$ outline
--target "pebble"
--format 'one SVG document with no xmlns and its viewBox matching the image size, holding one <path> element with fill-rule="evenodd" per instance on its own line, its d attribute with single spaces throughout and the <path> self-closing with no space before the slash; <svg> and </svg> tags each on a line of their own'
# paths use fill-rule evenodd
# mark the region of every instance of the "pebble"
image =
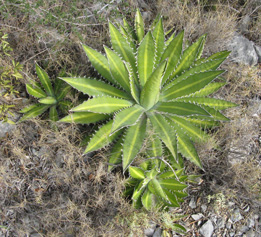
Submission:
<svg viewBox="0 0 261 237">
<path fill-rule="evenodd" d="M 212 223 L 209 219 L 200 229 L 201 230 L 199 230 L 202 236 L 205 237 L 211 237 L 214 230 L 214 228 Z"/>
<path fill-rule="evenodd" d="M 197 207 L 196 204 L 195 199 L 196 198 L 192 197 L 189 203 L 189 207 L 193 209 L 195 209 Z"/>
<path fill-rule="evenodd" d="M 241 214 L 239 209 L 237 207 L 233 212 L 230 219 L 231 219 L 232 222 L 235 223 L 243 219 L 243 216 Z"/>
<path fill-rule="evenodd" d="M 207 205 L 204 204 L 202 205 L 201 206 L 202 213 L 203 211 L 205 213 L 207 209 Z"/>
<path fill-rule="evenodd" d="M 157 228 L 154 233 L 153 236 L 154 237 L 161 237 L 162 231 L 162 229 L 161 228 Z"/>
<path fill-rule="evenodd" d="M 197 213 L 199 214 L 195 214 L 191 215 L 192 218 L 196 221 L 197 221 L 203 218 L 205 216 L 201 213 Z"/>
<path fill-rule="evenodd" d="M 149 221 L 149 228 L 145 229 L 144 234 L 149 237 L 152 236 L 153 236 L 154 232 L 156 228 L 156 223 L 151 221 L 150 223 Z"/>
<path fill-rule="evenodd" d="M 216 228 L 219 229 L 224 228 L 226 223 L 226 222 L 225 218 L 219 218 L 217 221 Z"/>
</svg>

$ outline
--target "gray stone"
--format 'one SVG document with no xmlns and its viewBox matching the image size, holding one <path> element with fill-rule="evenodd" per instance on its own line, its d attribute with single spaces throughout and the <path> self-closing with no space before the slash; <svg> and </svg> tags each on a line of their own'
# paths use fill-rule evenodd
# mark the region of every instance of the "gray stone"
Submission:
<svg viewBox="0 0 261 237">
<path fill-rule="evenodd" d="M 231 216 L 231 218 L 230 218 L 233 223 L 235 223 L 243 219 L 243 216 L 241 214 L 239 209 L 238 208 L 234 210 Z"/>
<path fill-rule="evenodd" d="M 231 222 L 230 218 L 226 224 L 226 228 L 228 229 L 231 229 L 232 227 L 232 220 Z"/>
<path fill-rule="evenodd" d="M 1 120 L 0 123 L 0 138 L 4 138 L 6 135 L 6 133 L 9 133 L 16 128 L 16 125 L 15 124 L 3 123 Z"/>
<path fill-rule="evenodd" d="M 252 230 L 247 231 L 243 236 L 244 237 L 257 237 L 259 236 L 255 234 L 254 230 L 250 229 Z"/>
<path fill-rule="evenodd" d="M 196 204 L 195 199 L 196 198 L 192 197 L 189 203 L 189 207 L 193 209 L 195 209 L 197 207 Z"/>
<path fill-rule="evenodd" d="M 249 230 L 249 227 L 244 225 L 240 227 L 238 233 L 237 231 L 237 236 L 241 236 L 242 235 Z"/>
<path fill-rule="evenodd" d="M 202 236 L 205 237 L 211 237 L 214 230 L 214 228 L 212 223 L 209 219 L 200 229 L 201 230 L 199 230 Z"/>
<path fill-rule="evenodd" d="M 248 227 L 251 228 L 255 226 L 255 220 L 251 219 L 253 218 L 248 218 L 247 223 Z"/>
<path fill-rule="evenodd" d="M 255 50 L 258 57 L 258 63 L 261 63 L 261 47 L 256 45 L 254 45 Z"/>
<path fill-rule="evenodd" d="M 153 236 L 154 237 L 161 237 L 162 235 L 161 236 L 162 232 L 162 229 L 161 228 L 157 228 L 154 233 Z"/>
<path fill-rule="evenodd" d="M 219 229 L 224 228 L 226 223 L 226 220 L 223 216 L 223 218 L 219 218 L 217 221 L 216 228 Z"/>
<path fill-rule="evenodd" d="M 243 36 L 241 35 L 235 35 L 231 42 L 229 43 L 228 48 L 228 49 L 232 51 L 230 56 L 232 60 L 233 60 L 236 62 L 241 63 L 252 66 L 252 65 L 256 65 L 258 62 L 258 56 L 254 47 L 254 43 Z"/>
<path fill-rule="evenodd" d="M 147 236 L 153 236 L 154 233 L 156 228 L 156 223 L 154 222 L 149 222 L 149 228 L 145 229 L 144 234 Z"/>
<path fill-rule="evenodd" d="M 195 214 L 191 215 L 192 218 L 196 221 L 197 221 L 203 218 L 205 216 L 201 213 L 197 213 L 199 214 Z"/>
<path fill-rule="evenodd" d="M 235 235 L 235 233 L 234 232 L 230 232 L 229 235 L 230 237 L 234 237 Z"/>
<path fill-rule="evenodd" d="M 202 206 L 201 204 L 201 208 L 202 212 L 206 212 L 207 208 L 207 205 L 203 204 Z"/>
</svg>

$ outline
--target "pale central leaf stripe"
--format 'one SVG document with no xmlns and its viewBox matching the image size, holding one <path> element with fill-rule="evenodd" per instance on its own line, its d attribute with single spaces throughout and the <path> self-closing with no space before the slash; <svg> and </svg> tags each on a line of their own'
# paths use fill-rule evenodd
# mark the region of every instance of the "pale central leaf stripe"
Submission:
<svg viewBox="0 0 261 237">
<path fill-rule="evenodd" d="M 52 89 L 50 83 L 48 83 L 44 74 L 41 69 L 39 70 L 42 77 L 45 82 L 45 84 L 47 87 L 50 93 L 52 94 Z"/>
<path fill-rule="evenodd" d="M 189 150 L 191 149 L 188 149 L 188 148 L 183 140 L 178 136 L 178 138 L 179 142 L 188 153 L 192 158 L 194 157 L 193 153 Z"/>
<path fill-rule="evenodd" d="M 182 127 L 184 128 L 193 134 L 200 139 L 202 139 L 202 136 L 198 135 L 197 131 L 195 131 L 189 127 L 187 126 L 183 123 L 179 121 L 172 117 L 172 121 L 173 121 L 178 124 Z"/>
<path fill-rule="evenodd" d="M 88 50 L 89 55 L 90 53 L 92 57 L 98 62 L 99 62 L 99 63 L 102 67 L 108 71 L 110 70 L 109 67 L 104 64 L 99 58 L 95 56 L 96 55 L 91 53 L 93 52 L 89 51 Z"/>
<path fill-rule="evenodd" d="M 118 128 L 132 116 L 136 113 L 139 112 L 140 112 L 140 108 L 137 108 L 137 109 L 128 114 L 128 116 L 126 116 L 123 120 L 122 118 L 121 123 L 120 122 L 117 126 Z"/>
<path fill-rule="evenodd" d="M 108 137 L 110 133 L 110 129 L 108 129 L 103 135 L 101 138 L 102 139 L 97 140 L 97 142 L 93 144 L 93 146 L 89 147 L 88 150 L 92 150 L 93 148 L 94 147 L 98 144 L 101 143 L 106 139 L 108 138 L 106 137 Z"/>
<path fill-rule="evenodd" d="M 117 107 L 130 106 L 130 104 L 125 103 L 127 104 L 114 104 L 106 103 L 104 104 L 99 104 L 91 105 L 87 105 L 87 109 L 96 108 L 107 106 L 108 107 Z M 85 109 L 83 108 L 85 107 L 81 108 L 79 109 Z"/>
<path fill-rule="evenodd" d="M 157 121 L 158 125 L 162 128 L 162 130 L 167 138 L 167 139 L 170 145 L 171 144 L 172 144 L 170 137 L 169 138 L 168 133 L 165 129 L 165 128 L 160 122 L 157 118 L 156 115 L 154 119 Z"/>
<path fill-rule="evenodd" d="M 192 110 L 192 112 L 195 110 L 191 109 L 187 109 L 183 107 L 174 106 L 166 105 L 161 105 L 160 107 L 164 108 L 179 109 L 184 111 L 191 112 Z"/>
<path fill-rule="evenodd" d="M 117 61 L 112 60 L 111 61 L 116 69 L 117 69 L 118 72 L 124 81 L 128 88 L 129 84 L 128 86 L 128 80 L 127 82 L 126 78 L 122 72 L 119 68 L 116 62 Z"/>
<path fill-rule="evenodd" d="M 200 83 L 205 80 L 209 78 L 210 77 L 212 77 L 212 74 L 211 76 L 204 78 L 193 83 L 191 83 L 186 86 L 181 87 L 181 88 L 176 90 L 172 92 L 171 92 L 163 97 L 164 98 L 168 97 L 178 92 L 181 92 Z"/>
</svg>

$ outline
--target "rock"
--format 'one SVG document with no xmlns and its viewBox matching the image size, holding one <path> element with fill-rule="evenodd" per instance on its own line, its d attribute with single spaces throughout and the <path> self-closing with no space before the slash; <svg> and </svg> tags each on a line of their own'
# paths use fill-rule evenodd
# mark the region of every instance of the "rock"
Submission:
<svg viewBox="0 0 261 237">
<path fill-rule="evenodd" d="M 255 220 L 251 219 L 253 218 L 248 218 L 247 223 L 248 227 L 251 228 L 255 226 Z"/>
<path fill-rule="evenodd" d="M 202 212 L 206 212 L 207 208 L 207 205 L 203 204 L 202 206 L 201 204 L 201 208 Z"/>
<path fill-rule="evenodd" d="M 157 228 L 154 233 L 153 236 L 154 237 L 161 237 L 162 232 L 161 228 Z"/>
<path fill-rule="evenodd" d="M 241 214 L 239 209 L 238 208 L 234 210 L 231 216 L 231 218 L 230 218 L 233 223 L 235 223 L 243 219 L 243 216 Z"/>
<path fill-rule="evenodd" d="M 254 47 L 254 43 L 243 36 L 241 35 L 235 35 L 231 42 L 229 43 L 228 48 L 228 49 L 232 51 L 230 56 L 234 61 L 239 63 L 243 63 L 250 66 L 255 65 L 258 63 L 258 56 L 256 51 Z"/>
<path fill-rule="evenodd" d="M 258 63 L 261 63 L 261 47 L 256 45 L 254 45 L 255 50 L 258 57 Z"/>
<path fill-rule="evenodd" d="M 144 234 L 147 236 L 153 236 L 154 233 L 156 228 L 156 223 L 152 222 L 149 223 L 149 228 L 145 229 Z"/>
<path fill-rule="evenodd" d="M 16 125 L 15 124 L 3 123 L 1 120 L 0 123 L 0 138 L 4 138 L 6 135 L 6 133 L 9 133 L 16 128 Z"/>
<path fill-rule="evenodd" d="M 192 218 L 196 221 L 197 221 L 203 218 L 205 216 L 201 213 L 197 213 L 199 214 L 195 214 L 191 215 Z"/>
<path fill-rule="evenodd" d="M 255 234 L 254 230 L 250 229 L 252 230 L 247 231 L 243 236 L 244 237 L 257 237 L 259 236 Z"/>
<path fill-rule="evenodd" d="M 189 207 L 193 209 L 197 208 L 196 207 L 196 204 L 195 199 L 196 198 L 192 197 L 189 203 Z"/>
<path fill-rule="evenodd" d="M 248 226 L 246 226 L 244 225 L 240 227 L 236 235 L 238 236 L 242 236 L 243 234 L 249 230 Z"/>
<path fill-rule="evenodd" d="M 224 228 L 226 223 L 226 219 L 223 217 L 221 218 L 220 218 L 217 220 L 216 227 L 218 229 Z"/>
<path fill-rule="evenodd" d="M 200 229 L 201 230 L 199 230 L 203 237 L 211 237 L 214 230 L 214 228 L 212 223 L 209 219 Z"/>
</svg>

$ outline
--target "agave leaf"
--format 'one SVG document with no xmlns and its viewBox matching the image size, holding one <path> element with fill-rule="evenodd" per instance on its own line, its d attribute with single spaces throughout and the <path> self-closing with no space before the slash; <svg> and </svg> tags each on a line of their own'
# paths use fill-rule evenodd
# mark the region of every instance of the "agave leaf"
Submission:
<svg viewBox="0 0 261 237">
<path fill-rule="evenodd" d="M 195 60 L 199 60 L 201 58 L 203 51 L 206 40 L 206 35 L 205 33 L 202 37 L 202 40 L 197 52 Z"/>
<path fill-rule="evenodd" d="M 122 158 L 123 164 L 123 170 L 125 171 L 135 158 L 139 152 L 142 147 L 144 140 L 146 132 L 146 118 L 141 118 L 136 124 L 128 128 L 127 131 L 124 142 L 123 147 L 123 160 Z"/>
<path fill-rule="evenodd" d="M 136 71 L 135 59 L 133 50 L 127 41 L 124 37 L 114 25 L 110 22 L 109 23 L 109 27 L 111 39 L 111 43 L 113 48 L 116 52 L 122 56 L 125 61 L 130 63 L 133 69 Z"/>
<path fill-rule="evenodd" d="M 213 60 L 223 59 L 223 61 L 227 58 L 230 53 L 230 51 L 220 51 L 222 52 L 218 52 L 205 59 L 202 59 L 202 61 L 200 63 Z"/>
<path fill-rule="evenodd" d="M 193 103 L 201 105 L 203 105 L 207 106 L 212 107 L 217 110 L 222 110 L 233 107 L 238 106 L 237 104 L 228 101 L 217 99 L 212 98 L 198 97 L 187 97 L 182 99 L 182 101 L 186 102 Z"/>
<path fill-rule="evenodd" d="M 137 185 L 136 186 L 132 196 L 132 200 L 135 202 L 139 201 L 137 200 L 139 199 L 146 188 L 149 181 L 148 179 L 143 179 L 145 180 L 139 181 L 141 182 Z"/>
<path fill-rule="evenodd" d="M 47 97 L 39 99 L 39 103 L 43 104 L 52 105 L 56 104 L 57 102 L 57 101 L 54 97 L 50 96 L 47 96 Z"/>
<path fill-rule="evenodd" d="M 120 164 L 122 161 L 122 157 L 123 139 L 124 137 L 123 134 L 113 147 L 110 153 L 109 163 L 108 167 L 108 171 L 111 171 L 114 167 L 116 165 Z"/>
<path fill-rule="evenodd" d="M 229 118 L 228 118 L 222 114 L 218 111 L 210 107 L 203 105 L 200 106 L 209 113 L 214 119 L 224 121 L 229 121 Z"/>
<path fill-rule="evenodd" d="M 186 158 L 199 167 L 202 168 L 202 165 L 199 158 L 196 150 L 194 146 L 188 137 L 184 135 L 180 134 L 177 136 L 178 140 L 178 148 L 181 154 Z"/>
<path fill-rule="evenodd" d="M 156 66 L 159 62 L 163 52 L 165 46 L 164 43 L 165 38 L 164 35 L 164 30 L 163 25 L 162 18 L 159 18 L 155 27 L 152 33 L 152 34 L 154 38 L 155 44 L 156 56 L 155 60 L 155 64 Z"/>
<path fill-rule="evenodd" d="M 142 204 L 145 208 L 146 210 L 150 210 L 152 208 L 153 202 L 153 195 L 147 188 L 146 190 L 143 194 L 141 198 Z"/>
<path fill-rule="evenodd" d="M 177 32 L 173 32 L 171 36 L 167 39 L 165 43 L 165 47 L 168 47 L 171 41 L 175 38 L 175 33 Z M 169 31 L 165 33 L 165 37 L 166 36 L 174 29 L 170 29 Z"/>
<path fill-rule="evenodd" d="M 187 231 L 186 228 L 179 224 L 175 223 L 174 223 L 171 228 L 172 228 L 172 230 L 180 234 L 186 234 Z"/>
<path fill-rule="evenodd" d="M 36 65 L 36 71 L 41 83 L 43 86 L 47 94 L 47 95 L 52 96 L 54 95 L 54 92 L 49 77 L 46 72 L 42 69 L 40 67 L 37 63 Z"/>
<path fill-rule="evenodd" d="M 67 85 L 61 88 L 60 89 L 60 90 L 57 94 L 57 100 L 59 101 L 63 99 L 64 99 L 64 98 L 70 90 L 71 88 L 71 86 L 69 85 Z M 59 81 L 61 81 L 60 79 Z"/>
<path fill-rule="evenodd" d="M 175 179 L 171 178 L 168 178 L 170 179 L 159 179 L 158 181 L 161 187 L 166 188 L 166 189 L 176 191 L 185 189 L 187 186 L 187 185 L 182 183 L 178 181 L 174 178 Z"/>
<path fill-rule="evenodd" d="M 132 166 L 129 166 L 129 172 L 130 176 L 134 178 L 134 179 L 138 179 L 141 180 L 145 178 L 144 171 L 140 168 Z"/>
<path fill-rule="evenodd" d="M 160 140 L 156 135 L 157 134 L 152 134 L 149 139 L 149 143 L 147 148 L 147 152 L 150 158 L 151 157 L 161 157 L 163 153 L 162 148 L 162 144 Z"/>
<path fill-rule="evenodd" d="M 133 41 L 137 40 L 137 37 L 134 30 L 129 24 L 125 18 L 123 20 L 123 24 L 125 28 L 125 29 L 132 38 Z"/>
<path fill-rule="evenodd" d="M 120 24 L 119 23 L 119 28 L 122 34 L 127 40 L 134 52 L 136 52 L 136 46 L 134 42 L 134 39 L 133 39 L 131 34 L 129 32 L 128 34 L 129 30 L 128 29 L 124 27 Z"/>
<path fill-rule="evenodd" d="M 208 137 L 206 133 L 197 127 L 193 125 L 188 121 L 181 117 L 180 117 L 173 115 L 168 115 L 168 119 L 169 117 L 172 123 L 171 124 L 176 130 L 178 134 L 178 135 L 184 133 L 188 135 L 193 141 L 206 141 Z"/>
<path fill-rule="evenodd" d="M 174 157 L 176 159 L 177 159 L 176 134 L 174 130 L 167 122 L 163 116 L 164 115 L 158 114 L 153 114 L 149 116 L 149 118 L 153 126 L 154 131 L 155 131 L 163 142 L 168 148 Z"/>
<path fill-rule="evenodd" d="M 184 169 L 181 169 L 177 170 L 175 172 L 171 171 L 167 171 L 162 173 L 157 176 L 158 180 L 165 179 L 180 177 L 184 171 Z"/>
<path fill-rule="evenodd" d="M 26 89 L 28 93 L 29 94 L 37 98 L 42 98 L 47 97 L 46 93 L 40 88 L 38 87 L 36 87 L 31 84 L 26 84 Z"/>
<path fill-rule="evenodd" d="M 108 118 L 109 116 L 107 115 L 94 113 L 88 112 L 75 112 L 77 113 L 73 113 L 65 117 L 60 120 L 59 121 L 59 122 L 74 123 L 86 124 L 95 123 L 95 122 L 103 120 Z"/>
<path fill-rule="evenodd" d="M 189 77 L 190 76 L 194 75 L 201 72 L 204 72 L 212 70 L 216 70 L 219 66 L 224 60 L 224 58 L 220 58 L 222 59 L 212 60 L 210 60 L 195 66 L 194 66 L 179 76 L 175 78 L 168 84 L 162 89 L 164 91 L 172 87 L 183 80 Z"/>
<path fill-rule="evenodd" d="M 63 87 L 65 83 L 61 80 L 58 78 L 56 78 L 54 84 L 54 94 L 57 95 L 58 95 L 60 91 Z"/>
<path fill-rule="evenodd" d="M 113 83 L 115 83 L 111 75 L 108 61 L 105 56 L 93 49 L 86 45 L 83 45 L 83 48 L 85 52 L 93 66 L 101 76 L 102 76 L 110 82 Z"/>
<path fill-rule="evenodd" d="M 162 112 L 173 114 L 185 116 L 196 114 L 203 115 L 209 115 L 205 110 L 198 106 L 191 103 L 189 102 L 191 101 L 183 100 L 186 102 L 158 102 L 156 106 L 153 108 L 156 110 Z M 186 103 L 187 102 L 189 103 Z"/>
<path fill-rule="evenodd" d="M 88 153 L 102 148 L 108 145 L 109 144 L 119 136 L 122 131 L 115 132 L 113 135 L 110 135 L 111 130 L 113 122 L 112 120 L 110 121 L 101 127 L 99 129 L 90 140 L 90 141 L 88 144 L 84 153 Z"/>
<path fill-rule="evenodd" d="M 55 121 L 59 120 L 58 119 L 58 113 L 56 107 L 57 106 L 52 106 L 51 108 L 50 106 L 49 115 L 50 120 Z"/>
<path fill-rule="evenodd" d="M 140 103 L 139 100 L 140 96 L 140 92 L 138 87 L 135 82 L 135 80 L 133 76 L 133 74 L 130 70 L 129 73 L 129 78 L 131 93 L 132 96 L 138 105 Z"/>
<path fill-rule="evenodd" d="M 142 40 L 144 36 L 144 24 L 143 19 L 142 17 L 139 9 L 137 9 L 135 17 L 135 28 L 138 42 L 139 44 Z"/>
<path fill-rule="evenodd" d="M 162 78 L 166 64 L 166 60 L 159 65 L 151 75 L 147 81 L 141 92 L 141 99 L 140 97 L 141 105 L 147 110 L 154 106 L 158 101 L 160 92 L 160 87 Z"/>
<path fill-rule="evenodd" d="M 178 83 L 174 86 L 163 92 L 162 92 L 160 100 L 167 101 L 169 101 L 182 96 L 186 96 L 191 94 L 201 89 L 211 82 L 213 80 L 219 75 L 225 71 L 221 70 L 219 71 L 212 71 L 195 74 L 182 81 Z"/>
<path fill-rule="evenodd" d="M 123 62 L 119 56 L 114 52 L 108 48 L 106 47 L 104 47 L 105 49 L 109 64 L 111 73 L 114 79 L 117 83 L 117 84 L 121 86 L 125 91 L 130 92 L 129 77 L 128 71 L 127 70 Z"/>
<path fill-rule="evenodd" d="M 149 184 L 150 187 L 152 185 L 153 188 L 150 189 L 154 190 L 155 195 L 156 195 L 162 199 L 169 204 L 170 202 L 169 198 L 168 197 L 164 191 L 163 188 L 157 179 L 155 179 L 155 178 L 151 180 Z"/>
<path fill-rule="evenodd" d="M 225 85 L 227 83 L 221 82 L 213 82 L 209 84 L 199 91 L 196 92 L 192 95 L 190 96 L 195 97 L 200 97 L 207 96 L 215 92 Z"/>
<path fill-rule="evenodd" d="M 117 98 L 109 97 L 103 96 L 105 97 L 98 97 L 90 99 L 84 102 L 78 106 L 72 109 L 72 111 L 77 112 L 86 112 L 103 113 L 107 113 L 109 114 L 124 108 L 133 105 L 133 102 L 130 101 Z"/>
<path fill-rule="evenodd" d="M 39 104 L 35 104 L 38 106 L 33 108 L 32 109 L 25 113 L 23 117 L 18 121 L 20 122 L 25 121 L 27 119 L 36 117 L 45 112 L 50 106 L 51 105 Z"/>
<path fill-rule="evenodd" d="M 189 68 L 196 59 L 200 50 L 201 44 L 205 37 L 205 35 L 203 35 L 193 44 L 186 49 L 181 57 L 179 61 L 179 63 L 173 72 L 168 80 L 169 81 L 177 75 L 178 75 L 183 71 Z"/>
<path fill-rule="evenodd" d="M 171 202 L 166 204 L 169 206 L 176 207 L 179 207 L 180 206 L 178 202 L 177 197 L 172 193 L 166 189 L 165 188 L 163 189 L 168 198 L 168 200 Z"/>
<path fill-rule="evenodd" d="M 87 94 L 91 96 L 100 96 L 104 95 L 121 98 L 126 99 L 132 99 L 126 93 L 126 92 L 120 90 L 110 85 L 103 82 L 88 78 L 60 78 L 69 84 L 74 88 L 85 94 Z"/>
<path fill-rule="evenodd" d="M 141 106 L 137 105 L 134 105 L 134 106 L 124 109 L 116 114 L 114 117 L 114 120 L 112 129 L 112 133 L 119 129 L 124 128 L 122 127 L 130 126 L 136 123 L 144 112 L 144 110 Z"/>
<path fill-rule="evenodd" d="M 169 77 L 178 63 L 182 50 L 182 46 L 184 34 L 184 31 L 182 31 L 170 42 L 168 46 L 165 50 L 161 58 L 161 61 L 166 60 L 164 59 L 168 58 L 168 61 L 165 74 L 162 81 L 162 86 L 166 82 Z"/>
<path fill-rule="evenodd" d="M 195 115 L 197 116 L 192 116 L 184 119 L 190 122 L 190 123 L 201 128 L 206 128 L 215 126 L 219 125 L 219 121 L 217 121 L 212 117 L 206 116 L 208 117 L 204 116 L 199 116 Z"/>
<path fill-rule="evenodd" d="M 140 83 L 141 87 L 143 87 L 151 74 L 153 70 L 154 66 L 155 52 L 155 48 L 154 41 L 152 35 L 153 34 L 149 31 L 144 38 L 141 43 L 138 49 L 137 60 L 138 70 Z"/>
<path fill-rule="evenodd" d="M 28 106 L 19 111 L 19 113 L 24 113 L 28 112 L 33 109 L 39 106 L 39 104 L 34 104 L 29 106 Z"/>
</svg>

